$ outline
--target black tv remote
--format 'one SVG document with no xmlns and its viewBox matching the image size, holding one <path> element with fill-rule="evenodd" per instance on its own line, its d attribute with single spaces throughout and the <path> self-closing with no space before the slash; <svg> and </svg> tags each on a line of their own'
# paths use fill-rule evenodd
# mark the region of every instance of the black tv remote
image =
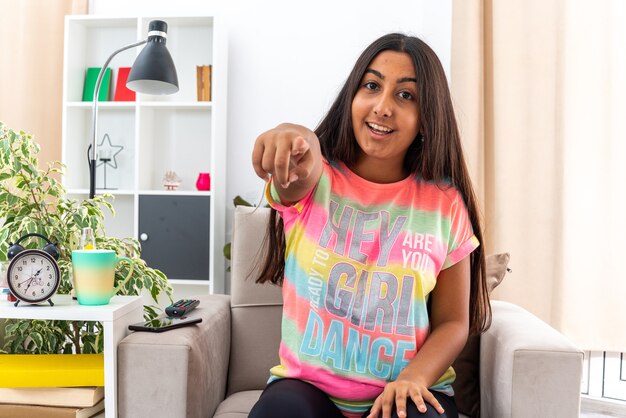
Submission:
<svg viewBox="0 0 626 418">
<path fill-rule="evenodd" d="M 188 314 L 199 304 L 199 300 L 193 299 L 182 299 L 169 306 L 165 310 L 167 317 L 180 317 Z"/>
</svg>

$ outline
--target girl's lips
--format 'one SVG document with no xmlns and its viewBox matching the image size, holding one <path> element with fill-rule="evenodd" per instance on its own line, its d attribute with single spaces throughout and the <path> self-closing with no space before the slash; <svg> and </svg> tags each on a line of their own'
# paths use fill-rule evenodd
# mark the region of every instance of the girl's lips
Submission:
<svg viewBox="0 0 626 418">
<path fill-rule="evenodd" d="M 390 133 L 394 130 L 393 129 L 384 125 L 375 123 L 373 122 L 366 122 L 367 126 L 374 130 L 385 133 Z"/>
<path fill-rule="evenodd" d="M 384 139 L 392 133 L 394 132 L 392 129 L 378 125 L 369 123 L 366 123 L 366 126 L 371 136 L 375 139 Z M 380 130 L 380 128 L 384 129 L 386 130 Z"/>
</svg>

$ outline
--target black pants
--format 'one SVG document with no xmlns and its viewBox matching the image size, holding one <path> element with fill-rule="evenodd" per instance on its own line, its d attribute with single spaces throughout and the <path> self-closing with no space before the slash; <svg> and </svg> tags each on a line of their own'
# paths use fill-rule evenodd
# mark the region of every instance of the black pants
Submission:
<svg viewBox="0 0 626 418">
<path fill-rule="evenodd" d="M 249 414 L 249 418 L 344 418 L 340 411 L 324 392 L 309 383 L 294 379 L 281 379 L 269 384 L 263 392 L 259 400 L 254 406 Z M 433 391 L 434 395 L 446 411 L 441 416 L 430 404 L 426 403 L 427 409 L 426 413 L 421 413 L 410 399 L 407 399 L 407 418 L 458 418 L 458 412 L 453 398 L 439 392 Z M 395 408 L 391 418 L 398 418 Z M 363 416 L 365 418 L 370 412 L 366 412 Z"/>
</svg>

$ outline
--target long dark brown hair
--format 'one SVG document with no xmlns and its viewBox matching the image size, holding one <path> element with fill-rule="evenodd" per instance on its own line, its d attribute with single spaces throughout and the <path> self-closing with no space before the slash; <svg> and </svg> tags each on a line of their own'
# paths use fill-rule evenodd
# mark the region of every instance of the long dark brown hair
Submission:
<svg viewBox="0 0 626 418">
<path fill-rule="evenodd" d="M 329 161 L 342 161 L 350 168 L 358 156 L 358 145 L 352 128 L 351 105 L 362 78 L 371 61 L 383 51 L 393 51 L 407 53 L 413 61 L 417 79 L 420 122 L 420 132 L 409 148 L 404 162 L 406 170 L 428 181 L 450 183 L 459 190 L 465 202 L 474 233 L 482 244 L 483 240 L 478 206 L 466 165 L 445 72 L 436 54 L 428 45 L 418 38 L 396 33 L 392 33 L 381 37 L 368 46 L 360 56 L 333 104 L 315 131 L 320 143 L 322 155 Z M 471 275 L 470 302 L 470 333 L 477 334 L 487 329 L 491 322 L 491 311 L 486 283 L 484 246 L 481 245 L 470 254 Z M 285 238 L 282 220 L 273 209 L 268 224 L 265 246 L 265 259 L 257 283 L 269 281 L 275 284 L 282 284 L 285 264 Z"/>
</svg>

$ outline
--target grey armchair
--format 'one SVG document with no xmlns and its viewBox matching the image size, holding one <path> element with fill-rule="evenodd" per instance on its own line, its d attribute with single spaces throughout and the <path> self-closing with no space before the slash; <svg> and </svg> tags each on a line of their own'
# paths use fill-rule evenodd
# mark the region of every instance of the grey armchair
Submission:
<svg viewBox="0 0 626 418">
<path fill-rule="evenodd" d="M 265 231 L 268 209 L 239 208 L 235 209 L 232 251 L 231 296 L 221 295 L 198 296 L 201 302 L 193 313 L 203 318 L 203 323 L 159 334 L 136 332 L 129 335 L 118 346 L 119 418 L 159 417 L 176 418 L 245 418 L 265 386 L 270 368 L 278 363 L 282 299 L 280 288 L 270 285 L 256 285 L 252 276 L 258 261 L 257 253 Z M 529 417 L 571 418 L 579 415 L 581 377 L 583 353 L 555 330 L 528 312 L 512 304 L 493 300 L 493 322 L 491 328 L 481 336 L 479 368 L 480 372 L 481 418 Z"/>
</svg>

